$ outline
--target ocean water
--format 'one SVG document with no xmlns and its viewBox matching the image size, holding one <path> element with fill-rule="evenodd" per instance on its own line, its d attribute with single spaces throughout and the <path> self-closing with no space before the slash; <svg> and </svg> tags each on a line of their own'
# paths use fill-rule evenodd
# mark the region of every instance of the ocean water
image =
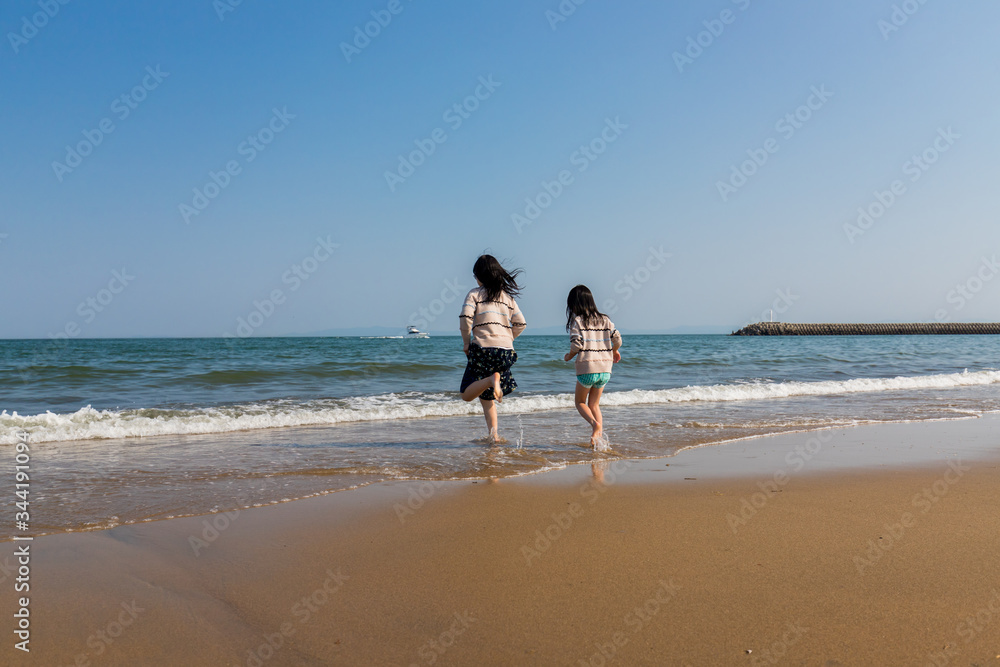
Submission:
<svg viewBox="0 0 1000 667">
<path fill-rule="evenodd" d="M 12 455 L 18 432 L 28 431 L 32 457 L 32 527 L 42 532 L 91 529 L 168 517 L 238 509 L 331 492 L 389 479 L 479 479 L 517 475 L 607 458 L 668 456 L 684 448 L 785 431 L 875 422 L 959 418 L 1000 410 L 1000 336 L 811 337 L 628 336 L 602 403 L 610 452 L 595 452 L 587 445 L 589 429 L 573 408 L 574 366 L 561 360 L 568 347 L 568 336 L 526 336 L 515 341 L 519 359 L 513 370 L 520 387 L 500 407 L 500 431 L 508 442 L 496 448 L 481 444 L 486 429 L 478 402 L 464 403 L 456 395 L 465 364 L 460 338 L 400 339 L 352 338 L 69 340 L 0 341 L 0 450 Z"/>
</svg>

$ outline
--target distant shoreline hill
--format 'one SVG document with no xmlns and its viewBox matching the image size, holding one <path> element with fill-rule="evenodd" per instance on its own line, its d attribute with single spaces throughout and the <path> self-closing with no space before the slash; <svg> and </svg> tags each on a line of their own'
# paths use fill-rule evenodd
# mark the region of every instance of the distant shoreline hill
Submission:
<svg viewBox="0 0 1000 667">
<path fill-rule="evenodd" d="M 744 327 L 732 333 L 733 336 L 825 336 L 866 335 L 1000 335 L 1000 323 L 894 323 L 874 324 L 870 323 L 842 324 L 827 323 L 823 324 L 803 324 L 772 322 L 758 322 Z"/>
</svg>

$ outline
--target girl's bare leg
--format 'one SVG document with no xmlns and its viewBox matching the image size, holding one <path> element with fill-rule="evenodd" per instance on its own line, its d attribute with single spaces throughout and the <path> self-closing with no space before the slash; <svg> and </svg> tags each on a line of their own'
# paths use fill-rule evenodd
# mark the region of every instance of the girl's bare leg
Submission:
<svg viewBox="0 0 1000 667">
<path fill-rule="evenodd" d="M 491 400 L 485 400 L 481 399 L 481 403 L 483 410 L 489 434 L 490 441 L 495 443 L 499 441 L 498 426 L 498 419 L 497 415 L 496 402 Z"/>
<path fill-rule="evenodd" d="M 502 402 L 502 392 L 500 386 L 500 373 L 495 373 L 492 375 L 475 382 L 468 386 L 462 394 L 462 399 L 468 402 L 472 401 L 480 395 L 486 390 L 492 387 L 496 398 L 497 402 Z"/>
<path fill-rule="evenodd" d="M 600 428 L 600 424 L 599 417 L 595 416 L 588 403 L 588 392 L 592 392 L 577 381 L 575 393 L 575 402 L 577 409 L 580 414 L 595 430 Z"/>
<path fill-rule="evenodd" d="M 592 444 L 603 435 L 603 421 L 599 403 L 604 387 L 595 387 L 590 389 L 589 393 L 588 404 L 589 409 L 595 421 L 591 423 L 593 428 L 592 439 Z"/>
</svg>

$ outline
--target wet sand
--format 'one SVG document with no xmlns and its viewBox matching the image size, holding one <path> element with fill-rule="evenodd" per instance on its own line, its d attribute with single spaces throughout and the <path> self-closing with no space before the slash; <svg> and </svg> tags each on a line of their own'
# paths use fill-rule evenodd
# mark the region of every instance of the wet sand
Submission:
<svg viewBox="0 0 1000 667">
<path fill-rule="evenodd" d="M 1000 440 L 997 415 L 974 420 L 869 426 L 780 436 L 688 451 L 670 459 L 614 462 L 495 482 L 394 483 L 242 512 L 154 522 L 99 532 L 48 536 L 31 543 L 31 654 L 14 650 L 14 558 L 3 561 L 4 664 L 48 665 L 523 665 L 860 665 L 1000 665 Z M 6 559 L 15 546 L 5 542 L 0 559 Z"/>
</svg>

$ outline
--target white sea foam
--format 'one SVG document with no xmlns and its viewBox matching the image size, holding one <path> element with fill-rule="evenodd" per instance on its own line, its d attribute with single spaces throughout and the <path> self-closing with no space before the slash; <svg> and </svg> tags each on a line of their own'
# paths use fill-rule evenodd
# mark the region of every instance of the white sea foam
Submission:
<svg viewBox="0 0 1000 667">
<path fill-rule="evenodd" d="M 0 444 L 17 443 L 17 432 L 27 429 L 33 442 L 44 442 L 215 433 L 297 426 L 317 426 L 351 422 L 473 415 L 480 413 L 478 402 L 464 403 L 452 395 L 410 393 L 293 404 L 287 402 L 261 403 L 222 407 L 175 410 L 96 410 L 88 406 L 69 414 L 46 413 L 28 416 L 3 411 L 0 415 Z M 726 402 L 871 392 L 906 391 L 1000 384 L 1000 370 L 907 377 L 858 379 L 839 381 L 726 384 L 654 390 L 636 390 L 605 393 L 602 402 L 605 406 L 620 406 L 690 402 Z M 502 411 L 520 413 L 566 408 L 572 406 L 572 394 L 512 396 L 503 402 Z"/>
<path fill-rule="evenodd" d="M 863 378 L 841 381 L 758 383 L 730 385 L 694 386 L 662 390 L 636 390 L 604 394 L 601 403 L 609 405 L 630 405 L 646 403 L 663 403 L 697 401 L 738 401 L 772 399 L 802 396 L 816 396 L 874 392 L 940 389 L 970 386 L 980 386 L 1000 383 L 1000 370 L 984 371 L 888 378 Z"/>
</svg>

